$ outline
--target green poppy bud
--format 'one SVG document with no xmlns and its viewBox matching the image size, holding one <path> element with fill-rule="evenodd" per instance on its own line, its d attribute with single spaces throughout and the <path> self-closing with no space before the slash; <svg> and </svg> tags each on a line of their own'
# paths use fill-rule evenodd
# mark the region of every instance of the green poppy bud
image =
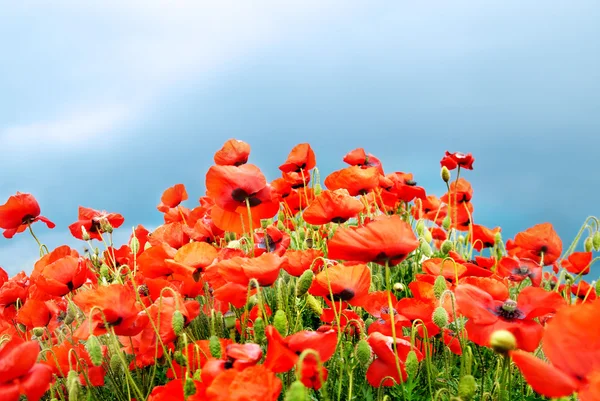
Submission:
<svg viewBox="0 0 600 401">
<path fill-rule="evenodd" d="M 216 336 L 214 335 L 210 337 L 209 342 L 209 348 L 210 352 L 213 357 L 218 359 L 221 358 L 221 353 L 222 351 L 220 339 Z"/>
<path fill-rule="evenodd" d="M 414 350 L 410 350 L 406 357 L 405 366 L 405 368 L 408 375 L 408 376 L 414 379 L 418 373 L 419 363 L 417 356 Z"/>
<path fill-rule="evenodd" d="M 262 318 L 260 317 L 259 317 L 255 319 L 253 326 L 254 335 L 254 339 L 255 343 L 259 344 L 263 342 L 265 339 L 265 324 Z"/>
<path fill-rule="evenodd" d="M 226 328 L 230 330 L 234 328 L 235 328 L 236 318 L 235 314 L 232 311 L 228 310 L 223 316 Z"/>
<path fill-rule="evenodd" d="M 451 220 L 449 216 L 446 216 L 443 220 L 442 225 L 443 229 L 447 231 L 448 231 L 451 225 Z"/>
<path fill-rule="evenodd" d="M 510 351 L 516 348 L 516 339 L 514 335 L 510 331 L 504 330 L 498 330 L 493 332 L 490 338 L 490 345 L 492 349 L 496 352 L 500 354 L 505 354 Z"/>
<path fill-rule="evenodd" d="M 433 254 L 432 249 L 429 243 L 427 242 L 421 242 L 420 245 L 420 249 L 423 254 L 428 257 L 429 257 Z"/>
<path fill-rule="evenodd" d="M 44 333 L 45 332 L 44 327 L 36 327 L 32 329 L 33 335 L 39 338 L 40 337 L 42 337 Z"/>
<path fill-rule="evenodd" d="M 71 370 L 68 372 L 66 384 L 69 396 L 69 400 L 77 400 L 79 393 L 81 385 L 79 375 L 75 370 Z"/>
<path fill-rule="evenodd" d="M 584 251 L 586 252 L 590 252 L 592 251 L 594 247 L 593 242 L 593 237 L 588 237 L 584 242 Z"/>
<path fill-rule="evenodd" d="M 177 310 L 173 313 L 172 320 L 172 327 L 174 332 L 176 336 L 178 336 L 183 332 L 184 324 L 184 317 L 182 313 L 178 310 Z"/>
<path fill-rule="evenodd" d="M 120 371 L 122 367 L 122 363 L 118 355 L 117 354 L 113 354 L 110 359 L 109 364 L 112 371 L 116 373 Z M 119 351 L 118 351 L 116 352 L 121 352 Z"/>
<path fill-rule="evenodd" d="M 449 169 L 445 166 L 444 165 L 441 169 L 441 173 L 440 174 L 443 181 L 447 183 L 450 181 L 451 177 L 451 175 Z"/>
<path fill-rule="evenodd" d="M 426 228 L 425 229 L 423 237 L 427 243 L 430 243 L 433 239 L 432 233 Z"/>
<path fill-rule="evenodd" d="M 273 321 L 273 325 L 278 332 L 283 336 L 287 336 L 288 332 L 288 322 L 287 317 L 284 311 L 282 310 L 277 310 L 274 316 Z"/>
<path fill-rule="evenodd" d="M 475 394 L 476 390 L 476 382 L 475 378 L 471 375 L 466 375 L 461 377 L 459 382 L 458 389 L 458 394 L 461 400 L 468 401 L 472 400 Z"/>
<path fill-rule="evenodd" d="M 437 307 L 434 311 L 432 315 L 432 320 L 435 325 L 440 328 L 444 328 L 447 326 L 448 322 L 448 314 L 446 310 L 442 307 Z"/>
<path fill-rule="evenodd" d="M 185 381 L 184 388 L 184 397 L 188 397 L 194 395 L 196 392 L 196 387 L 194 382 L 195 381 L 188 377 Z"/>
<path fill-rule="evenodd" d="M 140 242 L 135 236 L 131 238 L 129 245 L 130 248 L 132 253 L 136 255 L 139 250 L 140 246 Z"/>
<path fill-rule="evenodd" d="M 592 244 L 594 248 L 596 251 L 600 251 L 600 231 L 596 231 L 593 236 L 592 239 Z"/>
<path fill-rule="evenodd" d="M 450 240 L 446 240 L 442 243 L 440 251 L 441 250 L 443 254 L 448 254 L 453 248 L 453 244 Z"/>
<path fill-rule="evenodd" d="M 85 346 L 87 351 L 94 366 L 98 366 L 102 365 L 103 359 L 102 349 L 101 344 L 98 338 L 94 335 L 90 335 L 87 341 Z"/>
<path fill-rule="evenodd" d="M 446 279 L 442 276 L 440 275 L 436 277 L 434 284 L 433 290 L 436 297 L 438 300 L 442 296 L 443 292 L 447 290 L 447 284 Z"/>
<path fill-rule="evenodd" d="M 307 269 L 309 270 L 304 271 L 298 280 L 296 284 L 295 292 L 297 297 L 301 297 L 306 294 L 312 283 L 314 276 L 313 270 Z"/>
<path fill-rule="evenodd" d="M 307 399 L 308 393 L 307 389 L 301 381 L 295 380 L 291 385 L 285 395 L 284 401 L 304 401 Z"/>
<path fill-rule="evenodd" d="M 421 219 L 417 221 L 416 228 L 416 232 L 419 237 L 423 236 L 425 228 L 425 224 L 423 220 Z"/>
<path fill-rule="evenodd" d="M 371 360 L 372 352 L 371 348 L 366 340 L 362 339 L 357 343 L 355 350 L 355 355 L 360 364 L 364 366 L 368 365 Z"/>
<path fill-rule="evenodd" d="M 323 309 L 320 303 L 315 297 L 310 294 L 307 294 L 306 299 L 306 304 L 309 308 L 311 310 L 318 316 L 321 316 L 323 312 Z"/>
</svg>

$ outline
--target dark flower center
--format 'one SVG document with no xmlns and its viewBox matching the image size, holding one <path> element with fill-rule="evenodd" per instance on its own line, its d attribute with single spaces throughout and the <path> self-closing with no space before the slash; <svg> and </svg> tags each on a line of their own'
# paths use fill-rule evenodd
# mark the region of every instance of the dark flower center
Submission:
<svg viewBox="0 0 600 401">
<path fill-rule="evenodd" d="M 101 228 L 101 224 L 99 220 L 95 219 L 92 219 L 90 228 L 86 231 L 94 233 L 99 232 Z"/>
<path fill-rule="evenodd" d="M 237 202 L 245 203 L 247 200 L 251 208 L 259 205 L 263 202 L 254 196 L 257 194 L 249 194 L 244 190 L 240 188 L 235 188 L 231 193 L 231 198 Z"/>
<path fill-rule="evenodd" d="M 341 217 L 335 217 L 331 219 L 331 222 L 338 224 L 341 224 L 347 221 L 347 218 Z"/>
<path fill-rule="evenodd" d="M 410 186 L 416 186 L 417 184 L 417 182 L 413 180 L 405 180 L 405 185 Z"/>
<path fill-rule="evenodd" d="M 339 293 L 335 294 L 333 294 L 333 299 L 336 301 L 347 301 L 352 299 L 355 295 L 355 294 L 354 290 L 350 289 L 345 289 Z"/>
<path fill-rule="evenodd" d="M 517 302 L 513 300 L 506 300 L 503 304 L 497 307 L 495 313 L 499 316 L 507 320 L 523 319 L 524 315 L 523 312 L 520 311 L 517 306 Z"/>
<path fill-rule="evenodd" d="M 25 215 L 22 219 L 22 224 L 26 225 L 27 224 L 31 223 L 35 218 L 36 217 L 29 214 L 27 215 Z"/>
</svg>

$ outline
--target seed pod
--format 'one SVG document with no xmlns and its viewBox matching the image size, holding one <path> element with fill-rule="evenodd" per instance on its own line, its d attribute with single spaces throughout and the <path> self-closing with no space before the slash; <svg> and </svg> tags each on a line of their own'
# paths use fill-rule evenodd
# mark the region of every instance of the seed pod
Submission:
<svg viewBox="0 0 600 401">
<path fill-rule="evenodd" d="M 287 336 L 288 332 L 288 322 L 287 317 L 284 311 L 280 310 L 277 310 L 274 316 L 273 323 L 273 325 L 278 332 L 283 336 Z"/>
<path fill-rule="evenodd" d="M 184 317 L 182 313 L 178 310 L 177 310 L 173 313 L 172 320 L 172 327 L 174 332 L 176 336 L 178 336 L 182 333 L 184 326 Z"/>
<path fill-rule="evenodd" d="M 312 270 L 309 269 L 303 272 L 303 273 L 297 281 L 295 291 L 296 297 L 301 297 L 306 294 L 312 283 L 314 276 L 314 274 Z"/>
<path fill-rule="evenodd" d="M 85 346 L 87 351 L 94 366 L 98 366 L 102 365 L 103 359 L 102 348 L 99 339 L 94 335 L 90 335 L 87 341 Z"/>
<path fill-rule="evenodd" d="M 514 335 L 510 331 L 504 330 L 498 330 L 493 332 L 490 338 L 490 345 L 494 351 L 500 354 L 505 354 L 510 351 L 516 348 L 516 339 Z"/>
</svg>

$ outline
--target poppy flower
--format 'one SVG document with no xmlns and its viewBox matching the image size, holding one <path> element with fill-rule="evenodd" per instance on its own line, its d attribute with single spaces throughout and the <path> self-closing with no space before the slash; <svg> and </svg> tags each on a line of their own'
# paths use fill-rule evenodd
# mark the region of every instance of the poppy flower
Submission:
<svg viewBox="0 0 600 401">
<path fill-rule="evenodd" d="M 165 259 L 165 264 L 172 270 L 174 274 L 178 274 L 182 276 L 186 276 L 191 275 L 195 281 L 199 281 L 200 275 L 204 269 L 214 262 L 218 255 L 217 249 L 213 246 L 207 243 L 201 242 L 191 242 L 179 248 L 172 259 Z"/>
<path fill-rule="evenodd" d="M 342 301 L 354 306 L 361 306 L 366 300 L 371 282 L 371 271 L 365 264 L 361 264 L 350 266 L 340 264 L 326 268 L 316 275 L 309 290 L 310 294 L 327 298 L 333 297 L 332 301 Z"/>
<path fill-rule="evenodd" d="M 398 216 L 382 216 L 360 227 L 339 228 L 328 242 L 328 257 L 332 259 L 338 259 L 368 263 L 373 262 L 383 265 L 388 264 L 392 266 L 399 264 L 413 251 L 418 247 L 419 243 L 409 224 L 404 221 Z"/>
<path fill-rule="evenodd" d="M 78 369 L 80 381 L 84 386 L 88 385 L 87 378 L 92 386 L 103 386 L 106 372 L 104 366 L 94 366 L 90 356 L 84 344 L 80 343 L 73 344 L 68 341 L 64 341 L 60 344 L 55 346 L 44 352 L 45 356 L 45 361 L 43 363 L 52 369 L 52 373 L 60 377 L 66 378 L 71 367 Z M 107 345 L 102 345 L 100 350 L 103 357 L 106 357 L 108 350 Z"/>
<path fill-rule="evenodd" d="M 367 340 L 373 351 L 376 357 L 370 365 L 366 373 L 366 377 L 369 384 L 374 387 L 387 386 L 393 386 L 396 384 L 404 382 L 407 378 L 407 374 L 405 368 L 404 363 L 408 354 L 411 350 L 415 351 L 418 360 L 423 360 L 423 355 L 416 348 L 412 347 L 409 339 L 401 337 L 396 338 L 396 342 L 397 355 L 394 350 L 394 337 L 384 335 L 378 332 L 374 332 L 369 335 Z M 400 366 L 400 371 L 398 373 L 397 360 Z"/>
<path fill-rule="evenodd" d="M 464 276 L 467 271 L 467 267 L 455 260 L 438 258 L 431 258 L 424 261 L 422 265 L 423 272 L 434 276 L 438 276 L 440 275 L 444 277 L 448 283 L 456 284 L 458 279 Z"/>
<path fill-rule="evenodd" d="M 52 376 L 52 370 L 47 366 L 40 363 L 36 363 L 40 349 L 38 342 L 34 341 L 24 341 L 17 336 L 13 336 L 10 340 L 0 345 L 0 390 L 2 394 L 2 399 L 6 401 L 18 401 L 21 395 L 25 395 L 29 401 L 37 401 L 42 397 L 49 387 Z"/>
<path fill-rule="evenodd" d="M 501 228 L 497 227 L 493 229 L 490 229 L 484 226 L 476 224 L 472 224 L 472 235 L 471 242 L 474 248 L 475 249 L 480 252 L 485 248 L 489 248 L 495 246 L 495 238 L 497 234 L 501 232 Z"/>
<path fill-rule="evenodd" d="M 183 367 L 175 360 L 172 361 L 178 377 L 184 377 L 187 370 L 192 375 L 195 371 L 204 367 L 206 363 L 211 357 L 210 344 L 210 340 L 198 340 L 189 344 L 181 351 L 186 358 L 187 364 Z M 232 343 L 230 339 L 224 339 L 220 338 L 219 341 L 221 347 L 220 352 L 223 358 L 226 358 L 226 346 Z M 169 379 L 174 379 L 173 369 L 168 369 L 166 374 Z"/>
<path fill-rule="evenodd" d="M 510 280 L 516 282 L 520 282 L 528 278 L 530 279 L 533 286 L 538 287 L 540 286 L 542 279 L 542 266 L 530 259 L 511 257 L 502 257 L 499 262 L 496 274 L 502 277 L 506 277 Z"/>
<path fill-rule="evenodd" d="M 234 139 L 230 139 L 224 143 L 222 148 L 215 153 L 214 158 L 215 165 L 230 166 L 240 166 L 247 163 L 251 148 L 250 145 L 243 141 Z"/>
<path fill-rule="evenodd" d="M 296 277 L 300 277 L 302 273 L 312 267 L 312 270 L 316 272 L 323 266 L 323 260 L 319 259 L 316 263 L 315 260 L 324 256 L 323 252 L 317 249 L 297 250 L 293 250 L 287 249 L 284 255 L 286 259 L 282 264 L 281 267 L 289 274 Z"/>
<path fill-rule="evenodd" d="M 343 223 L 353 217 L 357 217 L 359 213 L 363 211 L 365 207 L 361 201 L 349 195 L 347 189 L 339 189 L 334 191 L 326 190 L 317 196 L 303 212 L 303 217 L 306 222 L 313 225 L 323 225 L 331 222 L 339 224 Z"/>
<path fill-rule="evenodd" d="M 396 308 L 397 300 L 395 294 L 388 294 L 388 291 L 376 291 L 369 294 L 367 299 L 362 306 L 370 314 L 377 319 L 368 326 L 368 333 L 378 332 L 382 334 L 390 336 L 393 334 L 392 327 L 392 319 L 394 323 L 396 333 L 401 333 L 403 327 L 409 327 L 412 323 L 410 319 L 399 313 Z M 390 311 L 388 295 L 391 297 L 393 307 Z"/>
<path fill-rule="evenodd" d="M 324 182 L 325 186 L 330 190 L 345 189 L 348 191 L 351 196 L 365 195 L 379 186 L 379 176 L 380 174 L 377 168 L 371 167 L 363 169 L 357 166 L 352 166 L 350 167 L 336 171 L 327 176 Z"/>
<path fill-rule="evenodd" d="M 255 232 L 254 237 L 255 246 L 254 255 L 259 256 L 263 253 L 268 252 L 275 253 L 282 257 L 283 255 L 290 244 L 291 240 L 290 236 L 285 232 L 280 230 L 276 227 L 272 225 L 263 230 Z"/>
<path fill-rule="evenodd" d="M 507 241 L 506 246 L 509 255 L 518 257 L 531 259 L 538 263 L 543 263 L 545 265 L 550 265 L 556 261 L 560 256 L 562 252 L 562 241 L 550 223 L 543 223 L 534 226 L 516 235 L 514 241 Z"/>
<path fill-rule="evenodd" d="M 551 398 L 566 397 L 577 391 L 580 401 L 594 401 L 600 399 L 600 343 L 597 336 L 600 331 L 600 300 L 592 303 L 581 304 L 563 308 L 557 312 L 552 320 L 548 323 L 543 339 L 542 350 L 550 363 L 545 362 L 528 353 L 519 350 L 511 352 L 511 357 L 531 387 L 538 393 Z"/>
<path fill-rule="evenodd" d="M 282 389 L 282 384 L 280 379 L 270 370 L 261 365 L 256 365 L 240 371 L 233 369 L 227 370 L 214 378 L 210 385 L 207 387 L 204 400 L 209 401 L 243 401 L 250 400 L 273 401 L 277 400 Z"/>
<path fill-rule="evenodd" d="M 52 252 L 49 256 L 48 263 L 42 270 L 37 278 L 36 283 L 39 289 L 51 295 L 61 297 L 81 287 L 87 280 L 90 270 L 91 263 L 89 259 L 62 254 L 67 250 L 62 247 Z M 59 255 L 55 256 L 56 252 Z"/>
<path fill-rule="evenodd" d="M 449 153 L 451 152 L 446 151 L 444 156 L 440 162 L 442 167 L 447 167 L 450 171 L 458 167 L 465 168 L 463 169 L 473 170 L 473 165 L 474 159 L 471 153 L 466 154 L 459 152 Z"/>
<path fill-rule="evenodd" d="M 468 181 L 463 178 L 459 178 L 457 181 L 453 181 L 450 185 L 450 190 L 444 195 L 439 199 L 443 202 L 453 207 L 457 204 L 470 202 L 472 198 L 473 194 L 473 190 L 471 185 Z"/>
<path fill-rule="evenodd" d="M 37 221 L 43 221 L 51 230 L 56 225 L 45 217 L 40 215 L 40 207 L 36 199 L 30 194 L 17 192 L 16 195 L 10 196 L 6 203 L 0 206 L 0 228 L 4 229 L 3 234 L 5 238 L 12 238 L 16 233 L 20 233 L 26 230 L 29 225 Z"/>
<path fill-rule="evenodd" d="M 571 293 L 577 297 L 577 302 L 581 303 L 586 302 L 594 301 L 597 297 L 595 287 L 590 285 L 590 284 L 583 280 L 581 280 L 577 283 L 571 285 L 570 290 L 571 288 Z"/>
<path fill-rule="evenodd" d="M 163 192 L 161 199 L 161 203 L 157 207 L 158 210 L 162 212 L 167 212 L 171 209 L 175 208 L 180 205 L 180 203 L 188 199 L 188 195 L 184 185 L 182 184 L 176 184 Z"/>
<path fill-rule="evenodd" d="M 371 154 L 367 154 L 363 148 L 358 148 L 349 152 L 344 156 L 343 161 L 348 164 L 352 166 L 358 166 L 362 168 L 366 168 L 373 167 L 377 168 L 380 174 L 383 175 L 384 173 L 381 162 L 378 158 Z"/>
<path fill-rule="evenodd" d="M 564 258 L 561 262 L 561 266 L 571 273 L 581 275 L 587 275 L 590 271 L 590 267 L 592 263 L 592 252 L 575 252 L 570 254 L 566 260 Z"/>
<path fill-rule="evenodd" d="M 91 321 L 87 324 L 80 325 L 84 340 L 90 332 L 91 325 L 93 335 L 100 335 L 106 333 L 109 328 L 113 328 L 116 335 L 129 336 L 133 336 L 142 331 L 148 322 L 148 316 L 140 313 L 141 309 L 137 304 L 134 289 L 128 286 L 120 284 L 112 284 L 108 286 L 102 286 L 92 290 L 80 292 L 73 297 L 74 303 L 81 308 Z M 94 309 L 90 318 L 88 314 Z"/>
<path fill-rule="evenodd" d="M 316 160 L 314 152 L 308 143 L 303 143 L 295 146 L 288 155 L 287 160 L 278 168 L 285 173 L 306 171 L 306 172 L 312 169 L 316 166 Z"/>
<path fill-rule="evenodd" d="M 456 301 L 461 314 L 469 319 L 466 325 L 469 339 L 479 345 L 488 346 L 491 334 L 498 330 L 508 330 L 515 336 L 518 348 L 532 352 L 537 348 L 542 337 L 544 327 L 534 319 L 556 312 L 565 305 L 565 300 L 557 292 L 550 292 L 538 287 L 527 287 L 522 290 L 518 297 L 517 301 L 510 299 L 508 289 L 502 282 L 488 278 L 480 278 L 477 282 L 477 286 L 470 284 L 459 284 L 455 290 Z"/>
<path fill-rule="evenodd" d="M 413 174 L 409 173 L 397 172 L 395 173 L 389 174 L 385 177 L 391 180 L 392 186 L 387 189 L 390 192 L 397 196 L 398 200 L 405 202 L 410 202 L 417 198 L 422 199 L 426 199 L 426 193 L 424 187 L 417 186 L 417 182 L 413 178 Z"/>
<path fill-rule="evenodd" d="M 418 198 L 414 200 L 414 205 L 411 209 L 411 213 L 415 220 L 425 219 L 434 222 L 440 226 L 447 213 L 447 206 L 443 205 L 440 199 L 434 195 L 429 195 L 424 199 L 420 199 Z"/>
<path fill-rule="evenodd" d="M 306 187 L 310 182 L 311 177 L 310 173 L 301 171 L 302 172 L 290 172 L 282 173 L 282 176 L 285 181 L 289 183 L 292 189 L 298 189 Z"/>
<path fill-rule="evenodd" d="M 122 215 L 115 213 L 110 213 L 98 211 L 93 209 L 80 206 L 78 214 L 78 220 L 69 226 L 69 230 L 74 237 L 78 239 L 83 239 L 83 228 L 85 230 L 91 239 L 101 240 L 101 234 L 107 231 L 107 229 L 112 229 L 120 227 L 123 223 L 124 219 Z"/>
</svg>

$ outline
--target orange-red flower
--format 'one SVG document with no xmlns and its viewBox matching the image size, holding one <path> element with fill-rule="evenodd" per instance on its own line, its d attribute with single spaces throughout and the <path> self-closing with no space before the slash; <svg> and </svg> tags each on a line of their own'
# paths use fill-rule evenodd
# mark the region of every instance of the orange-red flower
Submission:
<svg viewBox="0 0 600 401">
<path fill-rule="evenodd" d="M 347 189 L 338 189 L 333 191 L 325 190 L 313 200 L 303 213 L 303 218 L 307 223 L 315 225 L 323 225 L 331 222 L 340 224 L 345 222 L 351 218 L 357 217 L 359 213 L 363 211 L 365 207 L 361 201 L 349 195 Z"/>
<path fill-rule="evenodd" d="M 542 266 L 530 259 L 511 257 L 502 257 L 499 262 L 497 272 L 499 276 L 508 278 L 510 281 L 520 282 L 528 278 L 530 279 L 533 286 L 538 287 L 540 286 L 542 278 Z"/>
<path fill-rule="evenodd" d="M 332 301 L 342 301 L 354 306 L 362 306 L 367 298 L 371 282 L 371 271 L 366 265 L 362 264 L 347 266 L 340 264 L 326 268 L 316 275 L 309 290 L 310 294 L 327 298 L 333 297 Z"/>
<path fill-rule="evenodd" d="M 542 348 L 550 364 L 544 362 L 531 354 L 521 351 L 512 351 L 511 356 L 527 381 L 536 392 L 551 398 L 566 397 L 577 391 L 580 401 L 595 401 L 600 399 L 600 343 L 597 336 L 600 331 L 600 300 L 595 302 L 562 308 L 548 324 L 544 334 Z"/>
<path fill-rule="evenodd" d="M 378 158 L 371 154 L 367 154 L 363 148 L 358 148 L 349 152 L 344 156 L 343 161 L 348 164 L 352 166 L 358 166 L 362 168 L 366 168 L 373 167 L 377 168 L 379 172 L 383 175 L 384 173 L 381 162 Z"/>
<path fill-rule="evenodd" d="M 124 220 L 122 215 L 115 213 L 110 213 L 98 211 L 93 209 L 80 206 L 78 214 L 78 220 L 69 226 L 69 230 L 74 237 L 78 239 L 83 239 L 83 230 L 84 228 L 91 239 L 101 240 L 101 234 L 107 231 L 107 229 L 118 228 L 123 224 Z"/>
<path fill-rule="evenodd" d="M 501 228 L 497 227 L 493 229 L 490 229 L 484 226 L 476 224 L 472 224 L 472 235 L 471 242 L 474 248 L 479 252 L 483 249 L 493 247 L 495 243 L 495 236 L 501 232 Z"/>
<path fill-rule="evenodd" d="M 466 169 L 473 170 L 473 166 L 474 158 L 471 153 L 466 154 L 458 152 L 452 153 L 446 151 L 445 155 L 440 162 L 441 166 L 446 167 L 450 170 L 460 167 Z"/>
<path fill-rule="evenodd" d="M 326 187 L 331 190 L 346 189 L 351 196 L 361 195 L 365 195 L 379 186 L 379 178 L 380 174 L 376 167 L 371 167 L 363 169 L 357 166 L 352 166 L 341 170 L 336 171 L 327 176 L 324 182 Z"/>
<path fill-rule="evenodd" d="M 250 145 L 243 141 L 234 139 L 230 139 L 224 143 L 222 148 L 215 153 L 214 158 L 215 165 L 232 166 L 240 166 L 247 163 L 251 148 Z"/>
<path fill-rule="evenodd" d="M 566 260 L 564 258 L 561 262 L 561 266 L 571 273 L 584 275 L 589 273 L 593 257 L 592 252 L 575 252 L 570 254 Z"/>
<path fill-rule="evenodd" d="M 43 221 L 51 230 L 56 225 L 45 217 L 40 215 L 40 206 L 34 197 L 30 194 L 17 192 L 16 195 L 10 196 L 6 203 L 0 206 L 0 228 L 4 229 L 3 234 L 5 238 L 11 238 L 17 233 L 23 232 L 31 224 L 37 221 Z"/>
<path fill-rule="evenodd" d="M 349 261 L 370 262 L 375 262 L 382 265 L 396 265 L 403 261 L 408 255 L 418 247 L 419 243 L 409 224 L 405 222 L 398 216 L 384 216 L 372 221 L 361 227 L 339 228 L 328 243 L 328 257 L 332 259 L 341 259 Z"/>
<path fill-rule="evenodd" d="M 162 212 L 167 212 L 171 209 L 175 208 L 180 205 L 180 203 L 188 199 L 188 195 L 184 185 L 182 184 L 176 184 L 163 192 L 161 199 L 161 203 L 157 207 L 158 210 Z"/>
<path fill-rule="evenodd" d="M 509 254 L 521 258 L 526 258 L 531 259 L 538 263 L 543 262 L 544 265 L 551 265 L 559 258 L 562 251 L 562 241 L 550 223 L 543 223 L 534 226 L 522 232 L 518 233 L 513 241 L 509 240 L 506 244 L 506 248 Z"/>
<path fill-rule="evenodd" d="M 407 375 L 404 364 L 408 354 L 411 350 L 415 351 L 418 360 L 422 360 L 423 356 L 416 348 L 412 347 L 409 339 L 400 337 L 396 339 L 396 343 L 397 355 L 394 351 L 394 337 L 386 336 L 378 332 L 369 334 L 368 341 L 376 357 L 370 365 L 366 373 L 366 377 L 369 384 L 374 387 L 385 386 L 391 386 L 406 381 Z M 396 363 L 397 359 L 400 366 L 400 373 Z"/>
<path fill-rule="evenodd" d="M 45 256 L 36 264 L 36 268 L 41 268 L 37 277 L 36 283 L 39 289 L 53 296 L 63 296 L 79 288 L 84 284 L 91 273 L 89 269 L 90 263 L 89 259 L 79 257 L 76 252 L 72 250 L 67 246 L 62 246 Z"/>
<path fill-rule="evenodd" d="M 283 173 L 298 172 L 298 173 L 302 171 L 307 172 L 316 166 L 316 160 L 314 152 L 308 143 L 303 143 L 295 146 L 289 154 L 287 159 L 279 168 Z"/>
</svg>

